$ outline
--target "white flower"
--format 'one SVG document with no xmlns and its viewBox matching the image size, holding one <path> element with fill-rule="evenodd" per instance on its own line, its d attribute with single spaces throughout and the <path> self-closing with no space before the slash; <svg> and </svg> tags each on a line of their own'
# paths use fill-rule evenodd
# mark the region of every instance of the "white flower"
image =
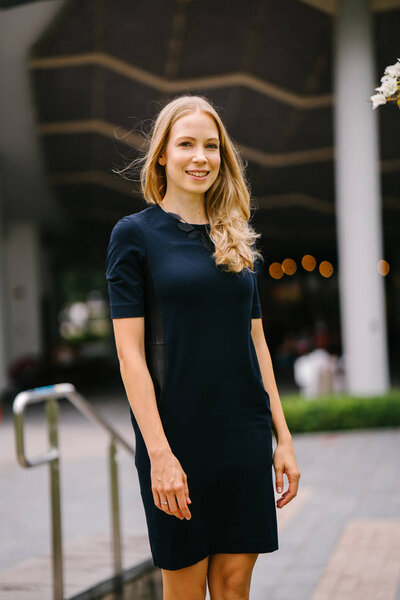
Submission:
<svg viewBox="0 0 400 600">
<path fill-rule="evenodd" d="M 388 81 L 392 81 L 393 79 L 397 79 L 390 75 L 386 74 L 381 78 L 381 82 Z"/>
<path fill-rule="evenodd" d="M 400 62 L 398 62 L 385 68 L 385 73 L 393 77 L 399 77 L 400 75 Z"/>
<path fill-rule="evenodd" d="M 372 108 L 375 109 L 380 105 L 386 103 L 388 98 L 391 100 L 397 100 L 400 109 L 400 58 L 397 58 L 398 62 L 392 65 L 390 65 L 385 69 L 383 77 L 381 79 L 381 85 L 375 89 L 378 93 L 370 97 L 372 104 Z"/>
<path fill-rule="evenodd" d="M 373 104 L 372 108 L 375 109 L 380 105 L 386 103 L 386 96 L 380 93 L 374 95 L 369 99 L 371 99 Z"/>
<path fill-rule="evenodd" d="M 396 92 L 397 90 L 397 77 L 393 77 L 388 75 L 383 77 L 381 80 L 383 82 L 381 86 L 377 88 L 375 88 L 375 90 L 382 93 L 386 96 L 390 96 Z"/>
</svg>

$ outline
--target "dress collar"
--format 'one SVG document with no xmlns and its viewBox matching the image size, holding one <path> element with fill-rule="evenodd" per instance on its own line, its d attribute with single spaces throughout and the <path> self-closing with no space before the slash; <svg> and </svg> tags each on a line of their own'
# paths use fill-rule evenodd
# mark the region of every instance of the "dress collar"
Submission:
<svg viewBox="0 0 400 600">
<path fill-rule="evenodd" d="M 200 237 L 201 241 L 203 245 L 207 250 L 212 251 L 213 249 L 213 243 L 209 235 L 209 224 L 191 224 L 186 222 L 179 214 L 167 211 L 159 205 L 158 205 L 161 210 L 175 219 L 177 227 L 188 234 L 189 239 L 194 239 Z"/>
</svg>

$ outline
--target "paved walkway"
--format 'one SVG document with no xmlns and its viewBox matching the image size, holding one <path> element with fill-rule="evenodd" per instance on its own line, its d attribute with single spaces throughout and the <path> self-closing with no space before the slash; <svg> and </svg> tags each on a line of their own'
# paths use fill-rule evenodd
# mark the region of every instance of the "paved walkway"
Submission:
<svg viewBox="0 0 400 600">
<path fill-rule="evenodd" d="M 278 521 L 283 525 L 280 535 L 280 548 L 276 553 L 260 555 L 254 570 L 252 600 L 400 600 L 400 428 L 381 430 L 369 430 L 338 433 L 294 435 L 294 444 L 299 467 L 302 473 L 300 493 L 288 506 L 278 510 Z M 284 512 L 292 505 L 293 513 L 285 515 L 289 522 L 285 522 Z"/>
<path fill-rule="evenodd" d="M 400 600 L 400 428 L 294 435 L 294 446 L 302 476 L 298 496 L 282 509 L 277 509 L 280 550 L 259 555 L 252 577 L 250 600 Z M 0 467 L 1 488 L 0 501 L 1 534 L 0 541 L 0 598 L 18 600 L 34 599 L 23 587 L 6 596 L 6 585 L 14 580 L 21 583 L 21 576 L 34 557 L 50 553 L 49 482 L 47 465 L 25 470 L 16 462 L 14 432 L 11 412 L 5 408 L 0 431 L 1 446 Z M 111 523 L 108 483 L 107 440 L 105 435 L 66 402 L 61 400 L 60 411 L 61 482 L 64 544 L 66 548 L 83 547 L 87 540 L 110 540 Z M 121 500 L 121 523 L 128 540 L 139 539 L 146 554 L 146 526 L 135 466 L 131 457 L 121 449 L 119 453 Z M 105 392 L 90 399 L 99 411 L 129 440 L 134 443 L 127 402 L 121 389 L 119 393 Z M 26 451 L 28 456 L 35 456 L 47 449 L 43 405 L 29 407 L 26 419 Z M 90 567 L 93 576 L 102 579 L 111 573 L 103 558 L 97 572 Z M 132 555 L 128 543 L 123 566 L 131 566 Z M 73 574 L 66 566 L 65 581 L 72 584 Z M 40 600 L 50 599 L 51 575 L 48 569 L 48 594 Z"/>
</svg>

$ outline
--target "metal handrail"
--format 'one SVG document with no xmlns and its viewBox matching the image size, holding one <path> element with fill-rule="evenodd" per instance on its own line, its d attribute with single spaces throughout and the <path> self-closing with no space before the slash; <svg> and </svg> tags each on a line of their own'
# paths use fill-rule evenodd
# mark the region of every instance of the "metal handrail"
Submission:
<svg viewBox="0 0 400 600">
<path fill-rule="evenodd" d="M 121 437 L 117 431 L 112 428 L 82 395 L 78 393 L 73 385 L 68 383 L 62 383 L 27 390 L 19 393 L 15 398 L 13 403 L 14 425 L 16 437 L 16 452 L 18 461 L 25 469 L 48 463 L 50 468 L 52 524 L 53 574 L 53 600 L 63 600 L 63 565 L 62 542 L 59 466 L 60 455 L 58 445 L 58 399 L 65 398 L 71 402 L 76 408 L 90 420 L 99 425 L 110 434 L 109 458 L 112 519 L 115 589 L 118 598 L 122 598 L 122 560 L 120 526 L 118 475 L 116 456 L 116 443 L 120 444 L 131 454 L 135 456 L 135 449 Z M 24 414 L 26 406 L 37 402 L 46 401 L 46 411 L 50 449 L 42 455 L 29 459 L 25 456 L 24 441 Z"/>
</svg>

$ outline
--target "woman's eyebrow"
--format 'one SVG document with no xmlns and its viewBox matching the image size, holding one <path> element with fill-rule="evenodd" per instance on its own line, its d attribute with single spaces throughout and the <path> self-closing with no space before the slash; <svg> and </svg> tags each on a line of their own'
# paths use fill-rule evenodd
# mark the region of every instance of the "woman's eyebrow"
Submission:
<svg viewBox="0 0 400 600">
<path fill-rule="evenodd" d="M 175 139 L 179 140 L 182 139 L 186 139 L 195 140 L 196 138 L 189 136 L 179 136 L 179 137 Z M 205 141 L 219 141 L 219 139 L 215 137 L 211 137 L 213 138 L 209 138 Z"/>
</svg>

